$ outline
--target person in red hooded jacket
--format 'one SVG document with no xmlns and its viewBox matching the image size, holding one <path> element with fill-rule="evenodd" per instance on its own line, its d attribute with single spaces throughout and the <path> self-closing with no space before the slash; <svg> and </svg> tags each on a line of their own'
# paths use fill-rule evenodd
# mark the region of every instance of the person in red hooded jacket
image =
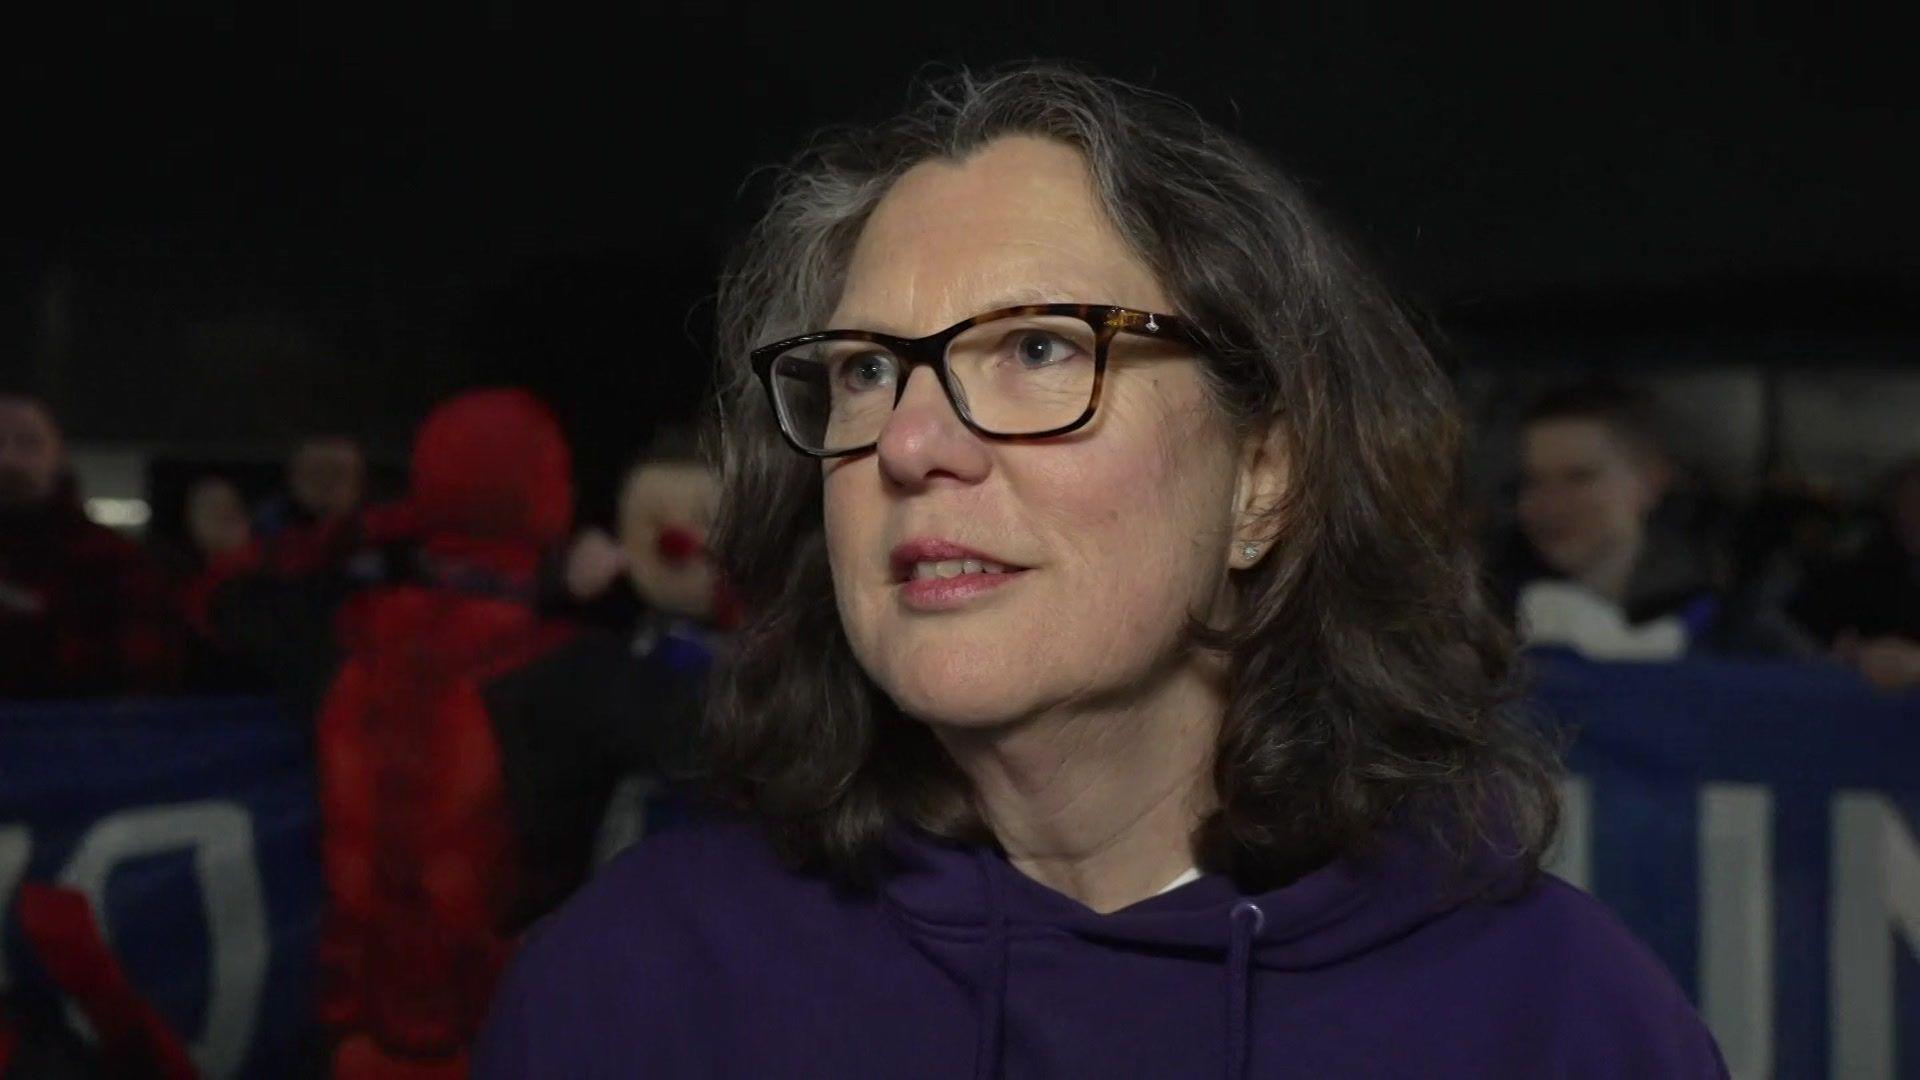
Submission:
<svg viewBox="0 0 1920 1080">
<path fill-rule="evenodd" d="M 544 615 L 536 604 L 542 560 L 567 536 L 573 513 L 569 450 L 551 413 L 518 390 L 482 390 L 460 396 L 436 408 L 417 433 L 406 503 L 386 516 L 402 519 L 413 540 L 413 573 L 351 595 L 335 618 L 343 658 L 319 708 L 316 731 L 328 913 L 321 944 L 321 1020 L 335 1036 L 334 1076 L 460 1076 L 465 1053 L 512 943 L 504 928 L 514 889 L 515 846 L 498 745 L 483 694 L 489 683 L 552 651 L 573 633 L 568 624 Z"/>
<path fill-rule="evenodd" d="M 329 914 L 322 935 L 319 1016 L 334 1046 L 332 1074 L 343 1077 L 461 1075 L 462 1052 L 504 957 L 520 931 L 564 900 L 591 872 L 610 797 L 625 777 L 666 778 L 685 760 L 699 708 L 699 662 L 671 633 L 647 651 L 596 618 L 572 571 L 599 547 L 588 536 L 566 545 L 574 507 L 567 444 L 546 407 L 520 390 L 485 390 L 462 395 L 435 409 L 417 433 L 407 497 L 332 521 L 297 544 L 255 542 L 212 568 L 203 625 L 215 642 L 271 676 L 292 715 L 314 717 Z M 652 578 L 637 575 L 638 604 L 647 611 L 673 610 Z M 697 545 L 698 539 L 661 526 L 656 545 Z M 724 586 L 713 580 L 716 627 Z M 704 557 L 675 547 L 681 564 Z"/>
</svg>

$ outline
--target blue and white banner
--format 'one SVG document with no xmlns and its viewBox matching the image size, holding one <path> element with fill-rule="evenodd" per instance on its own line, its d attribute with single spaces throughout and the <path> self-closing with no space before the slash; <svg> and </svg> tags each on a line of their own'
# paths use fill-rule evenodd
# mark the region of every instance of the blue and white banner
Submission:
<svg viewBox="0 0 1920 1080">
<path fill-rule="evenodd" d="M 1662 957 L 1702 1010 L 1738 1077 L 1920 1078 L 1920 693 L 1885 695 L 1842 670 L 1728 663 L 1669 665 L 1594 664 L 1554 654 L 1539 657 L 1536 702 L 1549 716 L 1574 728 L 1566 824 L 1552 869 L 1600 896 Z"/>
<path fill-rule="evenodd" d="M 1841 671 L 1733 664 L 1621 665 L 1539 656 L 1536 706 L 1575 731 L 1566 825 L 1554 869 L 1598 894 L 1663 958 L 1700 1005 L 1738 1077 L 1920 1078 L 1920 695 L 1881 695 Z M 126 706 L 0 707 L 0 905 L 24 879 L 62 884 L 87 894 L 135 984 L 188 1043 L 209 1077 L 298 1075 L 315 1048 L 309 1009 L 322 893 L 308 733 L 267 702 L 195 701 Z M 43 980 L 11 921 L 0 943 L 0 983 L 30 995 Z M 632 791 L 624 832 L 613 814 L 603 845 L 617 847 L 653 821 L 644 791 Z"/>
<path fill-rule="evenodd" d="M 309 1015 L 322 892 L 309 734 L 269 702 L 196 700 L 132 705 L 86 704 L 0 707 L 0 904 L 8 907 L 21 880 L 76 888 L 88 898 L 106 937 L 136 987 L 186 1043 L 208 1077 L 299 1075 L 311 1049 Z M 14 919 L 0 942 L 0 984 L 25 997 L 52 993 Z"/>
</svg>

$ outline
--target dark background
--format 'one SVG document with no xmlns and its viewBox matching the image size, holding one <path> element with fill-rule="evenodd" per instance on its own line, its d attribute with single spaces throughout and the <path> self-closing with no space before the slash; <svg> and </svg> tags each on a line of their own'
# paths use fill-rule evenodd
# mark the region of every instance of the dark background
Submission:
<svg viewBox="0 0 1920 1080">
<path fill-rule="evenodd" d="M 12 34 L 9 144 L 16 216 L 8 228 L 0 363 L 52 396 L 76 441 L 131 442 L 194 458 L 273 457 L 303 431 L 348 430 L 392 463 L 425 407 L 460 386 L 506 381 L 528 385 L 554 403 L 578 445 L 591 505 L 659 421 L 693 411 L 706 380 L 707 305 L 719 259 L 756 210 L 766 174 L 821 123 L 884 117 L 900 105 L 912 74 L 930 64 L 986 64 L 1033 55 L 1079 59 L 1181 96 L 1296 169 L 1470 361 L 1515 362 L 1635 347 L 1637 355 L 1741 352 L 1762 363 L 1827 357 L 1909 370 L 1920 363 L 1915 87 L 1907 34 L 1863 16 L 1826 14 L 1730 22 L 1602 8 L 1540 20 L 1461 16 L 1454 5 L 1305 5 L 1255 17 L 1166 4 L 1150 15 L 1055 9 L 927 8 L 868 17 L 720 4 L 646 5 L 617 24 L 564 21 L 501 1 L 464 10 L 362 18 L 306 14 L 271 25 L 217 6 L 187 17 L 124 19 L 77 31 Z"/>
</svg>

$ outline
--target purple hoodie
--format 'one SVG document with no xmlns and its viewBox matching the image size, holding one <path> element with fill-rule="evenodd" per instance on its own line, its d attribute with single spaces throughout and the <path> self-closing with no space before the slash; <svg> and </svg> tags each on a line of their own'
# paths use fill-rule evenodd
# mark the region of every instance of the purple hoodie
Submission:
<svg viewBox="0 0 1920 1080">
<path fill-rule="evenodd" d="M 696 827 L 650 839 L 613 863 L 574 901 L 535 930 L 502 989 L 476 1056 L 476 1077 L 1483 1077 L 1721 1077 L 1726 1068 L 1697 1014 L 1651 954 L 1592 898 L 1549 876 L 1502 903 L 1459 899 L 1461 876 L 1424 844 L 1396 836 L 1370 861 L 1339 861 L 1272 892 L 1246 896 L 1214 874 L 1104 916 L 1023 876 L 996 854 L 901 833 L 891 845 L 898 864 L 878 893 L 857 893 L 785 869 L 748 825 Z M 1497 864 L 1481 859 L 1476 884 L 1496 882 Z"/>
</svg>

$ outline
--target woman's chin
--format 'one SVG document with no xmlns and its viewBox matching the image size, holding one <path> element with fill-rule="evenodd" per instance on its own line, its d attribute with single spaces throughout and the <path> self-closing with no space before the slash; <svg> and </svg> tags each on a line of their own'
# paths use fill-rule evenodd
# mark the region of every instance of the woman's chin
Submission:
<svg viewBox="0 0 1920 1080">
<path fill-rule="evenodd" d="M 902 712 L 916 720 L 937 728 L 978 731 L 1006 725 L 1029 714 L 1035 706 L 1028 691 L 1008 692 L 978 685 L 957 685 L 918 683 L 890 695 Z"/>
<path fill-rule="evenodd" d="M 867 672 L 903 712 L 926 723 L 983 726 L 1013 720 L 1030 702 L 1040 674 L 1031 663 L 1020 663 L 1023 646 L 996 637 L 937 632 L 912 624 L 887 627 L 887 632 L 873 634 L 855 642 L 855 652 Z"/>
</svg>

